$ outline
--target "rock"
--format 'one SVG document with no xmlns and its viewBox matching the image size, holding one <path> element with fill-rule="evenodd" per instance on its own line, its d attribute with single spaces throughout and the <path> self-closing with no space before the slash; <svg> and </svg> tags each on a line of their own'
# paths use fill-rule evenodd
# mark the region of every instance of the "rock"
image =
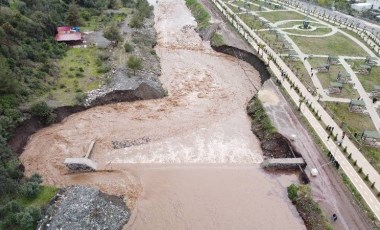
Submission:
<svg viewBox="0 0 380 230">
<path fill-rule="evenodd" d="M 127 223 L 130 216 L 129 210 L 124 203 L 121 197 L 107 195 L 99 191 L 99 189 L 95 188 L 80 186 L 72 186 L 60 191 L 65 195 L 58 198 L 52 206 L 55 209 L 50 222 L 48 218 L 44 218 L 36 229 L 60 229 L 64 230 L 79 229 L 108 229 L 112 230 L 121 229 Z"/>
</svg>

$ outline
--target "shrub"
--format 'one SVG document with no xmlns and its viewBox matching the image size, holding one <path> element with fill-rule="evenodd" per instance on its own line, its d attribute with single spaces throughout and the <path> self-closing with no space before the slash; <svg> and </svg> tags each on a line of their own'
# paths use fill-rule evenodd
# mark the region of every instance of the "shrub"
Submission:
<svg viewBox="0 0 380 230">
<path fill-rule="evenodd" d="M 75 98 L 78 104 L 83 104 L 85 101 L 87 97 L 86 93 L 77 93 Z"/>
<path fill-rule="evenodd" d="M 295 184 L 291 184 L 288 188 L 287 186 L 288 196 L 291 201 L 295 201 L 298 197 L 298 188 Z"/>
<path fill-rule="evenodd" d="M 122 39 L 119 29 L 116 23 L 111 23 L 111 25 L 107 27 L 106 28 L 104 31 L 104 37 L 108 39 L 108 40 L 115 41 L 121 41 Z"/>
<path fill-rule="evenodd" d="M 25 197 L 29 199 L 34 198 L 37 196 L 40 190 L 40 187 L 38 183 L 32 182 L 31 181 L 24 183 L 21 187 L 21 194 Z"/>
<path fill-rule="evenodd" d="M 55 120 L 56 115 L 53 113 L 53 109 L 49 107 L 46 103 L 47 102 L 39 102 L 31 106 L 31 113 L 34 117 L 35 116 L 40 119 L 40 121 L 46 125 L 53 123 Z"/>
<path fill-rule="evenodd" d="M 127 52 L 128 53 L 133 51 L 134 50 L 132 45 L 130 43 L 126 42 L 124 45 L 125 52 Z"/>
<path fill-rule="evenodd" d="M 130 56 L 127 63 L 128 68 L 132 69 L 134 73 L 135 76 L 136 70 L 138 70 L 142 68 L 142 60 L 139 58 L 135 56 Z"/>
</svg>

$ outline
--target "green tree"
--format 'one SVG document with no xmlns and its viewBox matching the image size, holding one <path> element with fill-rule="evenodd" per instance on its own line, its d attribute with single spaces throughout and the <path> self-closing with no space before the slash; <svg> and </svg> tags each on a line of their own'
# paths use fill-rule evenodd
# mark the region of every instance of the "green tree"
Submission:
<svg viewBox="0 0 380 230">
<path fill-rule="evenodd" d="M 122 41 L 122 38 L 118 27 L 117 26 L 117 25 L 114 21 L 111 25 L 106 28 L 105 27 L 104 33 L 104 37 L 108 39 L 108 40 L 115 41 Z"/>
<path fill-rule="evenodd" d="M 47 102 L 39 102 L 31 106 L 31 114 L 39 118 L 41 122 L 42 122 L 45 124 L 50 124 L 54 122 L 55 118 L 56 115 L 53 113 L 53 109 L 49 107 L 46 103 Z"/>
<path fill-rule="evenodd" d="M 82 25 L 82 19 L 80 15 L 79 7 L 74 0 L 73 2 L 69 4 L 69 9 L 68 7 L 67 15 L 65 19 L 65 22 L 70 26 L 78 26 Z"/>
<path fill-rule="evenodd" d="M 127 63 L 128 68 L 132 69 L 134 73 L 135 76 L 136 74 L 136 70 L 138 70 L 142 68 L 142 60 L 139 58 L 134 56 L 130 56 Z"/>
</svg>

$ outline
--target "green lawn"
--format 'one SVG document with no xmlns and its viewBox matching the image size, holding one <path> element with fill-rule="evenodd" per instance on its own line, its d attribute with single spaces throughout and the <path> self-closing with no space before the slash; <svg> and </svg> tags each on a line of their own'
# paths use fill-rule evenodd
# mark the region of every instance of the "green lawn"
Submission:
<svg viewBox="0 0 380 230">
<path fill-rule="evenodd" d="M 237 2 L 232 3 L 243 8 L 247 9 L 249 11 L 259 11 L 260 9 L 260 7 L 256 5 L 246 3 L 246 2 L 241 1 L 237 1 Z"/>
<path fill-rule="evenodd" d="M 376 130 L 372 121 L 370 117 L 367 115 L 359 113 L 353 113 L 349 112 L 347 103 L 326 102 L 324 103 L 328 106 L 327 107 L 334 116 L 334 121 L 335 119 L 339 125 L 343 122 L 348 126 L 345 126 L 349 129 L 352 134 L 356 133 L 361 134 L 365 129 L 370 130 Z"/>
<path fill-rule="evenodd" d="M 58 190 L 57 188 L 49 186 L 41 186 L 40 192 L 39 193 L 36 198 L 32 199 L 21 198 L 17 201 L 21 202 L 19 203 L 25 207 L 30 206 L 41 208 L 47 204 L 56 194 Z"/>
<path fill-rule="evenodd" d="M 96 48 L 70 48 L 67 52 L 64 58 L 59 61 L 60 76 L 57 81 L 56 86 L 50 93 L 51 99 L 58 101 L 65 105 L 71 105 L 77 103 L 75 98 L 78 93 L 89 91 L 98 88 L 101 81 L 101 76 L 98 72 L 98 54 L 100 51 Z"/>
<path fill-rule="evenodd" d="M 291 61 L 285 60 L 286 64 L 289 66 L 299 79 L 305 86 L 305 87 L 309 89 L 309 91 L 314 91 L 315 89 L 315 87 L 311 79 L 311 78 L 302 62 L 303 61 Z"/>
<path fill-rule="evenodd" d="M 345 28 L 340 28 L 341 30 L 354 37 L 364 44 L 365 46 L 371 50 L 376 54 L 377 54 L 377 52 L 365 42 L 363 38 L 359 37 L 361 36 L 355 32 Z"/>
<path fill-rule="evenodd" d="M 369 93 L 374 90 L 374 86 L 377 85 L 379 85 L 380 87 L 380 67 L 374 66 L 376 67 L 372 67 L 370 74 L 366 75 L 361 74 L 357 73 L 356 74 L 358 78 L 365 90 Z M 359 66 L 364 64 L 364 60 L 354 60 L 356 61 L 350 60 L 352 61 L 348 61 L 352 68 L 355 72 L 358 70 Z"/>
<path fill-rule="evenodd" d="M 281 45 L 277 42 L 275 34 L 268 31 L 257 31 L 257 34 L 273 49 L 279 52 L 281 47 Z"/>
<path fill-rule="evenodd" d="M 363 146 L 361 150 L 361 151 L 364 155 L 366 158 L 377 171 L 378 172 L 380 172 L 380 148 L 376 148 L 368 146 Z"/>
<path fill-rule="evenodd" d="M 302 20 L 306 17 L 305 16 L 296 12 L 292 11 L 276 11 L 272 12 L 270 11 L 268 12 L 261 12 L 259 13 L 260 15 L 268 20 L 273 23 L 278 21 L 289 20 Z"/>
<path fill-rule="evenodd" d="M 331 32 L 333 30 L 330 28 L 318 28 L 315 30 L 310 31 L 306 30 L 289 29 L 283 30 L 286 32 L 294 34 L 305 35 L 323 35 Z"/>
<path fill-rule="evenodd" d="M 238 13 L 242 11 L 237 7 L 230 5 L 227 6 L 235 13 Z"/>
<path fill-rule="evenodd" d="M 262 25 L 260 21 L 256 19 L 254 19 L 252 15 L 243 14 L 239 14 L 241 15 L 237 15 L 239 16 L 241 20 L 245 22 L 247 26 L 255 30 L 263 28 L 262 27 Z"/>
<path fill-rule="evenodd" d="M 309 54 L 317 54 L 339 56 L 339 55 L 354 56 L 359 56 L 363 57 L 367 56 L 366 52 L 355 43 L 351 40 L 342 34 L 338 32 L 332 36 L 319 38 L 309 38 L 294 36 L 290 35 L 291 39 L 295 42 L 304 53 Z"/>
</svg>

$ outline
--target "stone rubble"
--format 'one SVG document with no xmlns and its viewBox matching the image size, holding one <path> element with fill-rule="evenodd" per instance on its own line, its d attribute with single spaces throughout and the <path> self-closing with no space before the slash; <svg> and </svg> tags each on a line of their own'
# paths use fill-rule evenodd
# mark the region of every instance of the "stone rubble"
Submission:
<svg viewBox="0 0 380 230">
<path fill-rule="evenodd" d="M 61 192 L 57 195 L 55 200 L 46 210 L 45 216 L 40 222 L 37 229 L 42 230 L 57 230 L 55 229 L 70 230 L 92 229 L 96 230 L 100 229 L 115 230 L 121 229 L 128 221 L 130 216 L 130 212 L 121 197 L 113 196 L 102 193 L 96 188 L 81 186 L 72 186 L 61 190 Z"/>
</svg>

